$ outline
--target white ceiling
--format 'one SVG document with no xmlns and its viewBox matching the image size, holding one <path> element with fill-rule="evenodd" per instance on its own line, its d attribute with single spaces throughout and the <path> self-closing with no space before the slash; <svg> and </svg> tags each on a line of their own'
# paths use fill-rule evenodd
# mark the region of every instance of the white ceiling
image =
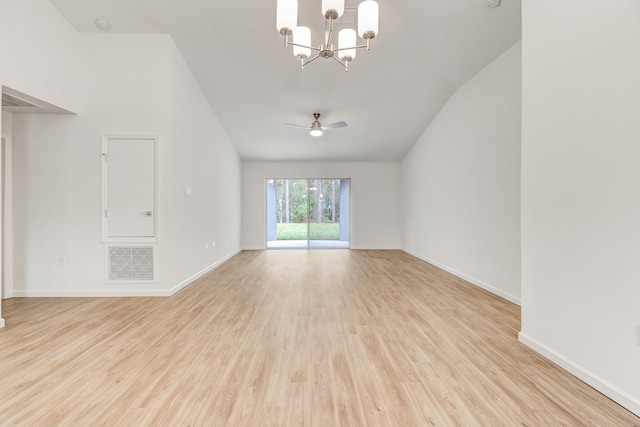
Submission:
<svg viewBox="0 0 640 427">
<path fill-rule="evenodd" d="M 111 33 L 167 33 L 171 34 L 243 160 L 316 161 L 400 161 L 455 90 L 521 38 L 521 0 L 503 0 L 499 8 L 487 8 L 487 0 L 378 0 L 380 8 L 380 29 L 370 51 L 359 50 L 347 73 L 334 61 L 320 58 L 302 70 L 275 27 L 275 0 L 220 1 L 210 0 L 49 0 L 80 31 L 99 31 L 93 24 L 98 17 L 111 24 Z M 312 26 L 312 44 L 319 44 L 322 32 L 321 0 L 299 0 L 299 24 Z M 321 123 L 346 121 L 349 127 L 327 131 L 321 138 L 312 138 L 305 129 L 285 126 L 285 122 L 311 125 L 314 111 L 322 113 Z M 346 8 L 356 8 L 360 0 L 346 0 Z"/>
</svg>

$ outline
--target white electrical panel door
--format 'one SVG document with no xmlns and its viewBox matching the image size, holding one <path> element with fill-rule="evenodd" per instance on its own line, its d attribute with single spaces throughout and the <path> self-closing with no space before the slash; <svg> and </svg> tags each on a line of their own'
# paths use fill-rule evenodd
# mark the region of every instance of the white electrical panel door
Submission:
<svg viewBox="0 0 640 427">
<path fill-rule="evenodd" d="M 144 238 L 151 239 L 155 238 L 156 220 L 156 138 L 124 138 L 106 137 L 103 143 L 104 199 L 104 221 L 103 233 L 106 240 L 136 238 Z"/>
</svg>

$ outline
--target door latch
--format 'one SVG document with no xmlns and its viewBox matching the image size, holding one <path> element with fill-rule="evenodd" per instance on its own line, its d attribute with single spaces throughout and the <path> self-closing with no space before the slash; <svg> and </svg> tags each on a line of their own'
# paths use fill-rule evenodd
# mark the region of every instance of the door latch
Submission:
<svg viewBox="0 0 640 427">
<path fill-rule="evenodd" d="M 139 214 L 145 215 L 147 217 L 151 217 L 152 215 L 152 211 L 146 211 L 142 212 L 139 212 Z"/>
</svg>

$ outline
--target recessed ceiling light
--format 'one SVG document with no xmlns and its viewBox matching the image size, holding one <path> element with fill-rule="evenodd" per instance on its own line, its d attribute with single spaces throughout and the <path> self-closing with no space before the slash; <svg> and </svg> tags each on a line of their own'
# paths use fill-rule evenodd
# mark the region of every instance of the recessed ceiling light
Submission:
<svg viewBox="0 0 640 427">
<path fill-rule="evenodd" d="M 495 8 L 500 6 L 501 4 L 501 0 L 487 0 L 487 6 L 490 7 Z"/>
<path fill-rule="evenodd" d="M 97 19 L 95 22 L 95 26 L 102 31 L 106 32 L 110 31 L 110 24 L 106 21 L 102 19 Z"/>
</svg>

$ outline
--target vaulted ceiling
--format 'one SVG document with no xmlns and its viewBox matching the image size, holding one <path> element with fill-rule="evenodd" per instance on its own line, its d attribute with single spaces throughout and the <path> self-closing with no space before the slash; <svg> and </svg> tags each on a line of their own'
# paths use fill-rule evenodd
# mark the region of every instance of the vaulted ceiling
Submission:
<svg viewBox="0 0 640 427">
<path fill-rule="evenodd" d="M 79 31 L 97 32 L 96 19 L 107 20 L 113 33 L 169 33 L 175 41 L 240 155 L 244 160 L 313 161 L 400 161 L 455 90 L 521 38 L 521 0 L 503 0 L 499 8 L 488 7 L 487 0 L 378 0 L 380 11 L 379 35 L 371 42 L 371 51 L 359 50 L 347 73 L 333 60 L 319 59 L 302 70 L 275 27 L 276 0 L 222 1 L 217 0 L 49 0 Z M 324 27 L 320 0 L 299 0 L 299 24 L 312 27 L 312 44 L 320 44 Z M 329 130 L 320 138 L 311 137 L 306 129 L 282 125 L 287 122 L 311 126 L 313 112 L 320 112 L 323 124 L 345 121 L 349 127 Z M 346 8 L 356 9 L 361 0 L 346 0 Z"/>
</svg>

